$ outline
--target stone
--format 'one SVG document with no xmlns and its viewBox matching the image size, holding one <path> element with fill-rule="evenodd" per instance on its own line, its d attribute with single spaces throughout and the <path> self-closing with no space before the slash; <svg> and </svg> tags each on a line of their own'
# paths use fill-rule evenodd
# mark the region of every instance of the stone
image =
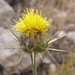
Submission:
<svg viewBox="0 0 75 75">
<path fill-rule="evenodd" d="M 56 71 L 56 65 L 54 63 L 50 63 L 52 64 L 49 64 L 49 75 L 51 75 L 55 73 Z"/>
<path fill-rule="evenodd" d="M 75 46 L 75 38 L 74 34 L 75 36 L 75 31 L 71 31 L 67 33 L 67 37 L 68 39 L 73 41 Z"/>
<path fill-rule="evenodd" d="M 52 63 L 51 62 L 51 61 L 47 55 L 45 57 L 44 55 L 43 62 L 43 63 L 48 64 Z"/>
<path fill-rule="evenodd" d="M 69 24 L 67 28 L 66 29 L 67 33 L 69 31 L 75 31 L 75 24 Z"/>
<path fill-rule="evenodd" d="M 65 31 L 61 31 L 58 35 L 58 37 L 60 37 L 66 34 L 66 32 Z"/>
<path fill-rule="evenodd" d="M 22 49 L 12 49 L 12 48 L 16 46 L 19 46 L 19 42 L 16 41 L 16 40 L 9 36 L 5 33 L 1 31 L 0 32 L 0 65 L 4 68 L 3 71 L 4 75 L 12 75 L 13 73 L 17 73 L 18 74 L 24 71 L 24 72 L 27 71 L 32 70 L 32 67 L 30 54 L 26 53 L 23 54 L 25 55 L 23 55 L 21 60 L 19 63 L 20 56 L 22 51 L 20 50 Z M 38 54 L 36 57 L 37 68 L 41 62 L 40 56 Z M 11 49 L 5 49 L 1 49 L 1 47 L 12 47 Z M 11 32 L 7 29 L 3 29 L 4 31 L 10 33 L 11 35 Z M 15 31 L 13 28 L 12 30 L 15 32 Z M 15 34 L 17 34 L 16 32 Z M 18 35 L 19 37 L 19 34 Z"/>
<path fill-rule="evenodd" d="M 12 20 L 15 16 L 15 12 L 11 6 L 3 0 L 0 0 L 0 26 L 5 27 L 4 23 L 2 22 L 6 22 L 8 24 L 13 24 L 13 20 Z"/>
<path fill-rule="evenodd" d="M 31 6 L 35 4 L 36 2 L 36 0 L 32 0 L 29 2 L 29 6 L 30 4 Z"/>
</svg>

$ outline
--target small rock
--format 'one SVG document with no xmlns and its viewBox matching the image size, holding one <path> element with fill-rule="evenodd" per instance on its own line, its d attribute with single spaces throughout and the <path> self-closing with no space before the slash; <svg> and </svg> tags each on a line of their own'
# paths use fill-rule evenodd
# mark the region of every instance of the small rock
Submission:
<svg viewBox="0 0 75 75">
<path fill-rule="evenodd" d="M 3 22 L 6 22 L 8 24 L 13 24 L 12 19 L 14 18 L 15 12 L 11 6 L 3 0 L 0 0 L 0 26 L 5 27 L 5 26 Z"/>
<path fill-rule="evenodd" d="M 56 71 L 56 65 L 52 63 L 49 65 L 49 75 L 51 75 L 55 73 Z"/>
<path fill-rule="evenodd" d="M 46 55 L 43 60 L 44 63 L 49 64 L 51 63 L 51 61 Z"/>
<path fill-rule="evenodd" d="M 29 4 L 32 6 L 33 5 L 36 3 L 36 0 L 31 0 Z"/>
<path fill-rule="evenodd" d="M 67 33 L 67 38 L 73 41 L 75 45 L 75 31 L 71 31 Z"/>
<path fill-rule="evenodd" d="M 73 24 L 69 24 L 67 28 L 66 29 L 67 33 L 69 31 L 75 31 L 75 25 Z"/>
<path fill-rule="evenodd" d="M 57 17 L 65 18 L 67 15 L 67 13 L 65 12 L 61 12 L 57 14 Z"/>
<path fill-rule="evenodd" d="M 66 34 L 66 32 L 65 31 L 61 31 L 58 35 L 58 37 L 60 37 Z"/>
</svg>

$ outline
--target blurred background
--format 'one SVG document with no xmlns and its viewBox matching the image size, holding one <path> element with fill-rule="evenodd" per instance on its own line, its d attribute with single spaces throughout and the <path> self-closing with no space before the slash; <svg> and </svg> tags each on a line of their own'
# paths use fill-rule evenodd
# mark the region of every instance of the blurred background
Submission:
<svg viewBox="0 0 75 75">
<path fill-rule="evenodd" d="M 18 20 L 20 16 L 21 18 L 22 16 L 22 12 L 27 8 L 25 7 L 36 9 L 34 10 L 38 9 L 39 11 L 42 10 L 42 15 L 43 17 L 47 17 L 48 19 L 52 18 L 52 23 L 50 28 L 49 29 L 47 38 L 48 38 L 53 35 L 58 31 L 63 28 L 67 25 L 68 25 L 67 28 L 66 28 L 59 33 L 56 37 L 59 37 L 63 35 L 63 34 L 67 34 L 66 37 L 61 38 L 61 39 L 56 41 L 53 43 L 49 45 L 49 47 L 59 49 L 66 50 L 67 52 L 67 53 L 62 52 L 50 51 L 50 52 L 54 58 L 55 58 L 58 63 L 55 62 L 46 52 L 41 54 L 43 59 L 43 63 L 38 54 L 36 59 L 37 63 L 37 71 L 38 75 L 75 75 L 75 0 L 0 0 L 0 47 L 9 47 L 19 46 L 19 43 L 15 40 L 6 34 L 5 32 L 9 33 L 13 35 L 5 25 L 3 22 L 4 22 L 10 26 L 13 32 L 15 32 L 18 36 L 20 35 L 16 32 L 14 31 L 16 30 L 11 27 L 16 24 L 15 23 L 13 20 L 13 19 Z M 26 52 L 21 60 L 22 61 L 18 63 L 19 57 L 20 59 L 21 52 L 18 52 L 18 49 L 2 49 L 0 48 L 0 75 L 33 75 L 32 72 L 32 67 L 30 57 L 31 56 L 27 53 Z"/>
</svg>

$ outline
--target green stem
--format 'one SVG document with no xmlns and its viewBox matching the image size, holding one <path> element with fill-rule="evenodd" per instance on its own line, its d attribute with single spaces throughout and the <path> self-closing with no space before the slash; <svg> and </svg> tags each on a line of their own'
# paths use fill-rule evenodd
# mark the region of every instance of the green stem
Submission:
<svg viewBox="0 0 75 75">
<path fill-rule="evenodd" d="M 32 51 L 31 55 L 32 67 L 33 71 L 33 75 L 37 75 L 36 63 L 36 54 L 33 52 Z"/>
</svg>

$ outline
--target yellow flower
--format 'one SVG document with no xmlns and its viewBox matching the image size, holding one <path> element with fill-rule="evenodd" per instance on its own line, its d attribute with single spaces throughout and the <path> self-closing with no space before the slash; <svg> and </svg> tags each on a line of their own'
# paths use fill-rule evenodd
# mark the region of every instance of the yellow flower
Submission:
<svg viewBox="0 0 75 75">
<path fill-rule="evenodd" d="M 47 19 L 42 17 L 41 15 L 41 11 L 39 15 L 38 13 L 38 11 L 37 9 L 35 13 L 34 14 L 34 9 L 30 9 L 29 12 L 27 7 L 25 12 L 24 10 L 24 13 L 22 15 L 22 20 L 21 17 L 17 23 L 16 21 L 16 27 L 15 25 L 16 30 L 22 34 L 26 34 L 27 35 L 31 34 L 31 32 L 35 33 L 33 34 L 42 33 L 46 31 L 47 31 L 48 27 L 49 29 L 50 24 L 49 19 L 47 22 Z"/>
</svg>

